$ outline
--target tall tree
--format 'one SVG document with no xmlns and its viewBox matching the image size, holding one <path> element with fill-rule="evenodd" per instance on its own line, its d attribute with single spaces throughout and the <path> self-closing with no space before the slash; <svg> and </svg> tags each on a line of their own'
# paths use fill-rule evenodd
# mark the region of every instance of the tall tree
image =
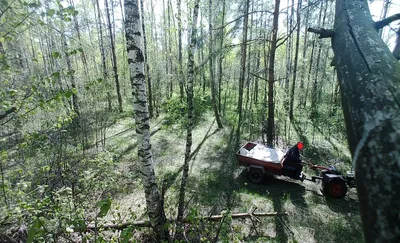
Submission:
<svg viewBox="0 0 400 243">
<path fill-rule="evenodd" d="M 93 4 L 96 13 L 95 14 L 95 18 L 97 15 L 97 22 L 96 20 L 98 31 L 99 31 L 98 36 L 99 34 L 99 45 L 101 57 L 102 76 L 105 83 L 106 82 L 107 84 L 108 77 L 108 73 L 106 63 L 106 58 L 104 44 L 103 38 L 103 34 L 101 16 L 100 3 L 99 5 L 100 0 L 95 0 L 97 4 Z M 111 95 L 110 91 L 107 90 L 107 92 L 108 110 L 111 110 L 112 108 Z"/>
<path fill-rule="evenodd" d="M 221 107 L 221 103 L 222 97 L 221 99 L 222 86 L 222 82 L 223 70 L 222 66 L 224 57 L 224 54 L 222 50 L 223 48 L 224 40 L 225 36 L 224 33 L 224 29 L 226 10 L 226 5 L 225 0 L 222 0 L 222 8 L 221 27 L 219 37 L 219 49 L 220 53 L 218 61 L 218 87 L 219 85 L 218 92 L 218 108 L 220 112 L 222 111 Z"/>
<path fill-rule="evenodd" d="M 245 78 L 246 70 L 245 72 L 246 67 L 247 49 L 247 38 L 248 20 L 248 16 L 249 10 L 250 0 L 247 0 L 246 3 L 245 7 L 245 11 L 243 25 L 243 34 L 241 48 L 241 65 L 239 83 L 238 96 L 238 120 L 236 132 L 236 146 L 239 144 L 242 122 L 243 97 L 243 90 Z"/>
<path fill-rule="evenodd" d="M 297 27 L 296 34 L 295 53 L 294 66 L 293 71 L 293 75 L 292 84 L 290 92 L 290 103 L 289 118 L 292 120 L 294 117 L 293 111 L 294 107 L 294 101 L 296 82 L 297 74 L 298 60 L 299 48 L 300 30 L 301 26 L 300 24 L 301 18 L 301 14 L 302 0 L 298 0 L 296 16 Z"/>
<path fill-rule="evenodd" d="M 335 55 L 334 61 L 337 71 L 347 132 L 347 137 L 355 168 L 358 197 L 360 202 L 360 210 L 364 233 L 364 237 L 367 242 L 396 242 L 400 241 L 399 194 L 400 182 L 398 174 L 400 170 L 400 132 L 400 64 L 393 56 L 378 34 L 370 13 L 367 1 L 354 1 L 336 0 L 336 9 L 334 31 L 318 30 L 319 31 L 309 30 L 319 33 L 321 37 L 332 37 L 332 47 Z"/>
<path fill-rule="evenodd" d="M 149 63 L 147 51 L 147 40 L 144 22 L 144 9 L 143 0 L 140 0 L 141 14 L 143 20 L 142 21 L 143 37 L 144 43 L 144 47 L 145 67 L 145 72 L 147 80 L 148 90 L 149 107 L 149 111 L 150 117 L 153 117 L 153 102 L 152 85 L 151 80 Z"/>
<path fill-rule="evenodd" d="M 79 108 L 79 104 L 77 92 L 78 92 L 74 73 L 76 72 L 72 69 L 72 65 L 68 48 L 67 38 L 66 38 L 64 30 L 64 26 L 62 25 L 61 35 L 63 46 L 63 51 L 65 56 L 66 64 L 67 62 L 68 75 L 70 79 L 72 90 L 73 88 L 72 99 L 72 106 L 75 113 L 76 113 L 78 117 L 80 114 Z"/>
<path fill-rule="evenodd" d="M 106 11 L 107 21 L 110 38 L 112 57 L 113 68 L 115 83 L 117 95 L 119 112 L 123 112 L 123 104 L 120 88 L 120 84 L 119 80 L 117 62 L 115 46 L 115 40 L 113 30 L 111 23 L 110 10 L 109 11 L 108 1 L 110 0 L 105 0 Z"/>
<path fill-rule="evenodd" d="M 150 141 L 150 134 L 149 115 L 147 101 L 144 68 L 143 40 L 141 20 L 140 20 L 138 0 L 125 0 L 125 22 L 128 59 L 130 70 L 130 80 L 133 92 L 133 107 L 135 116 L 136 130 L 138 146 L 138 152 L 140 164 L 140 172 L 142 178 L 146 200 L 147 212 L 153 229 L 157 236 L 160 240 L 168 238 L 168 231 L 165 226 L 166 220 L 164 209 L 162 206 L 162 201 L 156 181 L 152 158 L 152 153 Z"/>
<path fill-rule="evenodd" d="M 178 217 L 178 222 L 182 222 L 183 218 L 185 202 L 185 193 L 188 175 L 189 169 L 189 164 L 191 151 L 192 141 L 193 117 L 193 91 L 194 69 L 194 53 L 196 44 L 197 34 L 197 23 L 199 7 L 199 0 L 195 0 L 193 11 L 193 16 L 191 29 L 190 44 L 188 51 L 188 66 L 187 89 L 187 97 L 188 111 L 187 115 L 188 121 L 186 142 L 185 157 L 183 168 L 182 176 L 181 185 L 179 193 Z"/>
<path fill-rule="evenodd" d="M 270 54 L 269 58 L 268 81 L 268 104 L 267 137 L 267 143 L 269 146 L 273 146 L 274 136 L 274 86 L 275 78 L 274 74 L 275 70 L 275 56 L 277 45 L 278 25 L 280 0 L 275 0 L 275 7 L 273 17 L 273 25 L 271 43 Z"/>
<path fill-rule="evenodd" d="M 211 94 L 211 102 L 213 107 L 215 118 L 220 129 L 223 127 L 218 108 L 217 94 L 215 81 L 214 72 L 214 64 L 213 59 L 214 61 L 213 44 L 213 31 L 212 27 L 213 17 L 212 0 L 209 0 L 209 56 L 210 54 L 209 61 L 210 76 Z"/>
<path fill-rule="evenodd" d="M 179 82 L 180 98 L 181 102 L 184 98 L 184 82 L 183 75 L 182 56 L 182 29 L 181 10 L 181 0 L 177 0 L 177 4 L 178 12 L 177 16 L 178 26 L 178 78 Z"/>
</svg>

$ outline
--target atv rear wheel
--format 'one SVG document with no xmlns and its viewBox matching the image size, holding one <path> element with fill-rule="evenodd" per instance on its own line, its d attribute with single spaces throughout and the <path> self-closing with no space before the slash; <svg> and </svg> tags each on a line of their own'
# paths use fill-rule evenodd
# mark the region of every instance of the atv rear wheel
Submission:
<svg viewBox="0 0 400 243">
<path fill-rule="evenodd" d="M 344 180 L 334 179 L 324 184 L 324 192 L 326 193 L 330 196 L 334 198 L 342 198 L 346 195 L 347 191 L 347 187 Z"/>
<path fill-rule="evenodd" d="M 247 177 L 249 181 L 255 184 L 258 184 L 262 182 L 264 178 L 264 176 L 261 169 L 255 168 L 250 168 L 248 172 Z"/>
</svg>

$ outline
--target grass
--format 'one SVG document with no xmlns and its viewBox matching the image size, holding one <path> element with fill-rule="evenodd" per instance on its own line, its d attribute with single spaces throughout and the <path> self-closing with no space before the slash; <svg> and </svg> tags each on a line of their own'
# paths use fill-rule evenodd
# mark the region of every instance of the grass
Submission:
<svg viewBox="0 0 400 243">
<path fill-rule="evenodd" d="M 202 215 L 219 214 L 226 209 L 233 213 L 246 212 L 253 207 L 257 207 L 257 211 L 268 212 L 288 212 L 288 216 L 280 217 L 261 217 L 255 228 L 250 220 L 233 220 L 226 226 L 228 234 L 221 234 L 220 241 L 253 242 L 363 242 L 363 237 L 361 231 L 360 217 L 358 211 L 358 200 L 354 189 L 349 189 L 348 195 L 343 199 L 335 200 L 322 196 L 318 185 L 309 181 L 299 182 L 283 177 L 267 178 L 261 185 L 254 185 L 247 181 L 245 172 L 237 164 L 233 142 L 233 131 L 228 126 L 219 131 L 211 113 L 206 113 L 201 122 L 197 124 L 193 132 L 192 158 L 190 167 L 186 201 L 191 201 L 188 205 L 189 211 L 195 209 Z M 130 190 L 119 194 L 114 198 L 114 204 L 111 215 L 124 214 L 133 211 L 138 219 L 145 217 L 145 204 L 144 195 L 138 174 L 136 173 L 137 163 L 137 153 L 132 118 L 122 118 L 108 130 L 107 144 L 106 149 L 111 151 L 115 156 L 117 167 L 122 173 L 129 174 L 131 181 L 125 180 L 129 185 Z M 151 121 L 153 161 L 159 182 L 163 179 L 167 184 L 165 203 L 167 217 L 176 217 L 177 200 L 180 183 L 181 171 L 184 159 L 185 137 L 185 131 L 181 126 L 163 125 L 163 116 Z M 327 164 L 334 158 L 339 158 L 348 168 L 348 151 L 336 141 L 332 142 L 338 147 L 334 148 L 328 141 L 316 144 L 308 141 L 308 146 L 305 151 L 306 155 L 314 160 Z M 292 123 L 292 129 L 301 134 L 301 123 Z M 305 141 L 311 139 L 307 137 L 300 137 Z M 217 223 L 212 227 L 218 227 Z"/>
</svg>

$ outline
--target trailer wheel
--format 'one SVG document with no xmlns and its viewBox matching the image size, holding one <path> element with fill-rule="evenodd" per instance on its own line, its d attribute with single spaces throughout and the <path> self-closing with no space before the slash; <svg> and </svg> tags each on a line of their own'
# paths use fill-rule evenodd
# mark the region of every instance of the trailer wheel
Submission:
<svg viewBox="0 0 400 243">
<path fill-rule="evenodd" d="M 329 181 L 324 185 L 324 192 L 328 194 L 330 196 L 334 198 L 342 198 L 346 195 L 347 191 L 347 187 L 345 183 L 345 181 L 341 180 L 334 179 Z"/>
<path fill-rule="evenodd" d="M 250 168 L 247 175 L 248 180 L 253 183 L 258 184 L 262 182 L 264 178 L 264 176 L 261 169 L 254 168 Z"/>
</svg>

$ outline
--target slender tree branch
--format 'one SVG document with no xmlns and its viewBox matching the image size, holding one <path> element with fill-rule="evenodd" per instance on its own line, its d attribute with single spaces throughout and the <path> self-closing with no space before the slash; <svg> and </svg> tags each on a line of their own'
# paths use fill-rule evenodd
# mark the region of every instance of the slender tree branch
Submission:
<svg viewBox="0 0 400 243">
<path fill-rule="evenodd" d="M 326 38 L 332 38 L 334 35 L 334 31 L 330 29 L 323 29 L 325 28 L 317 29 L 309 27 L 307 30 L 308 32 L 312 32 L 313 33 L 319 34 L 319 39 Z"/>
<path fill-rule="evenodd" d="M 377 29 L 380 29 L 384 27 L 397 20 L 400 20 L 400 13 L 398 13 L 396 14 L 381 20 L 374 23 L 374 27 Z"/>
<path fill-rule="evenodd" d="M 268 13 L 273 14 L 273 12 L 266 10 L 257 10 L 259 11 L 254 11 L 250 12 L 247 14 L 240 16 L 237 18 L 231 21 L 224 24 L 224 25 L 214 28 L 213 30 L 216 30 L 224 28 L 229 25 L 241 19 L 242 18 L 243 18 L 248 15 L 255 13 L 264 13 L 264 12 Z"/>
<path fill-rule="evenodd" d="M 287 36 L 280 38 L 277 40 L 277 43 L 276 49 L 278 49 L 281 45 L 285 43 L 288 38 L 292 35 L 298 24 L 297 22 L 296 25 L 292 28 Z M 282 40 L 282 39 L 284 40 L 280 43 L 278 43 L 278 42 Z"/>
</svg>

